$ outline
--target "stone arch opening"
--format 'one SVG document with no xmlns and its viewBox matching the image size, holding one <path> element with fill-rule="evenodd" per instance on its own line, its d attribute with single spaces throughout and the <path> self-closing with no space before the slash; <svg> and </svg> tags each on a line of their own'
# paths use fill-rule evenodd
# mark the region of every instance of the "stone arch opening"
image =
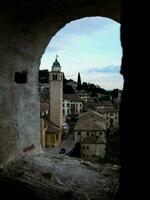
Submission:
<svg viewBox="0 0 150 200">
<path fill-rule="evenodd" d="M 50 39 L 55 33 L 59 29 L 71 20 L 86 16 L 102 16 L 109 17 L 120 22 L 120 15 L 121 11 L 120 6 L 120 1 L 116 0 L 113 1 L 109 0 L 105 1 L 101 0 L 77 0 L 75 5 L 73 1 L 62 0 L 61 3 L 57 0 L 49 2 L 40 1 L 35 3 L 32 1 L 20 1 L 16 0 L 7 5 L 7 2 L 0 7 L 1 14 L 0 19 L 1 30 L 0 37 L 1 49 L 0 60 L 1 67 L 0 70 L 1 73 L 0 82 L 1 97 L 0 102 L 0 118 L 1 122 L 0 127 L 0 165 L 8 162 L 19 156 L 22 156 L 23 148 L 28 149 L 27 144 L 34 141 L 34 145 L 30 144 L 32 148 L 35 144 L 35 152 L 40 151 L 39 136 L 39 118 L 37 117 L 39 112 L 39 106 L 35 103 L 38 99 L 37 91 L 37 80 L 38 68 L 40 63 L 40 59 Z M 126 30 L 130 20 L 128 16 L 127 10 L 124 9 L 124 14 L 121 21 L 122 21 L 121 37 L 123 49 L 123 63 L 122 72 L 125 81 L 124 86 L 122 109 L 120 117 L 122 119 L 126 117 L 126 124 L 121 121 L 122 128 L 121 128 L 123 148 L 124 149 L 130 145 L 129 141 L 131 130 L 129 127 L 129 114 L 135 115 L 134 111 L 125 110 L 135 103 L 129 101 L 129 96 L 134 97 L 128 92 L 131 85 L 129 74 L 131 72 L 128 65 L 132 64 L 129 58 L 129 46 L 127 45 L 129 37 L 130 30 Z M 126 172 L 125 173 L 121 180 L 125 183 L 122 190 L 125 196 L 121 195 L 125 199 L 129 198 L 128 193 L 131 188 L 131 184 L 129 184 L 129 179 L 128 168 L 129 170 L 128 156 L 131 157 L 128 149 L 127 155 L 123 155 L 122 161 L 124 165 L 122 172 Z M 14 73 L 23 71 L 28 71 L 29 82 L 25 86 L 21 84 L 16 85 L 14 82 Z M 27 110 L 27 105 L 31 108 L 30 112 L 36 113 L 31 117 Z M 134 132 L 134 125 L 131 127 Z M 132 145 L 137 148 L 133 143 Z M 127 19 L 128 22 L 124 21 Z M 134 47 L 133 44 L 130 46 Z"/>
<path fill-rule="evenodd" d="M 51 2 L 46 2 L 40 1 L 37 3 L 26 1 L 21 2 L 16 0 L 16 1 L 8 5 L 4 3 L 1 9 L 1 16 L 0 20 L 2 28 L 1 31 L 1 52 L 3 52 L 1 58 L 1 90 L 2 98 L 0 103 L 1 115 L 1 125 L 0 146 L 1 155 L 0 162 L 2 164 L 14 159 L 16 157 L 23 155 L 24 149 L 29 149 L 28 153 L 40 151 L 40 128 L 39 105 L 36 103 L 39 101 L 37 84 L 38 80 L 38 70 L 41 58 L 51 37 L 62 27 L 68 22 L 86 16 L 105 16 L 118 21 L 120 20 L 120 4 L 118 0 L 113 1 L 107 0 L 107 2 L 97 0 L 91 1 L 79 0 L 75 3 L 72 1 L 65 1 L 67 0 L 59 1 L 55 0 Z M 26 71 L 28 75 L 28 80 L 26 84 L 17 84 L 14 81 L 14 74 L 17 72 L 21 73 L 22 71 Z M 34 112 L 34 115 L 29 114 Z"/>
</svg>

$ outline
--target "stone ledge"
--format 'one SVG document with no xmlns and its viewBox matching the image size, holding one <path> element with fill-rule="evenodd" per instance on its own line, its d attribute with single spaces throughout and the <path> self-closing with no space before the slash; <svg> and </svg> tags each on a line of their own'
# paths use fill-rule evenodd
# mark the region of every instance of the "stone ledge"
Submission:
<svg viewBox="0 0 150 200">
<path fill-rule="evenodd" d="M 44 152 L 42 153 L 22 158 L 21 160 L 16 160 L 12 162 L 2 169 L 1 169 L 0 173 L 1 181 L 17 181 L 19 185 L 23 184 L 29 191 L 33 193 L 36 197 L 35 199 L 40 199 L 45 200 L 50 199 L 55 200 L 59 199 L 64 200 L 73 200 L 77 199 L 86 200 L 104 200 L 113 199 L 113 195 L 114 196 L 119 183 L 119 166 L 115 166 L 110 164 L 94 165 L 88 162 L 85 162 L 79 159 L 73 158 L 60 154 L 49 154 Z"/>
</svg>

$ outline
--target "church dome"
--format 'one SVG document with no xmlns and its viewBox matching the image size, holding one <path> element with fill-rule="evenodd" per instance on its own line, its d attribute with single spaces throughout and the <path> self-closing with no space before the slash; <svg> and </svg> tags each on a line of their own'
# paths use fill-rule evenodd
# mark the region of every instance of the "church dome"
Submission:
<svg viewBox="0 0 150 200">
<path fill-rule="evenodd" d="M 52 67 L 52 71 L 60 72 L 61 71 L 61 67 L 60 64 L 57 59 L 57 55 L 56 58 L 54 62 Z"/>
</svg>

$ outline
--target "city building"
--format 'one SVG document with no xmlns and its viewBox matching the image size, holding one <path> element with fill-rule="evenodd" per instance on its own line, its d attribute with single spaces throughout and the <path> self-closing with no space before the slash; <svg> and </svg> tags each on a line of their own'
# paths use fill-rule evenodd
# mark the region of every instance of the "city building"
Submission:
<svg viewBox="0 0 150 200">
<path fill-rule="evenodd" d="M 49 103 L 50 106 L 49 111 L 49 123 L 47 128 L 45 132 L 45 146 L 55 147 L 56 146 L 61 145 L 61 138 L 63 121 L 62 120 L 62 111 L 63 93 L 63 73 L 61 72 L 61 68 L 60 64 L 57 59 L 57 55 L 54 63 L 53 63 L 51 72 L 49 74 L 49 96 L 50 94 Z"/>
<path fill-rule="evenodd" d="M 41 118 L 48 115 L 49 111 L 49 103 L 45 102 L 41 103 L 40 104 L 40 116 Z"/>
<path fill-rule="evenodd" d="M 98 112 L 102 114 L 105 119 L 106 124 L 106 128 L 108 129 L 112 129 L 120 127 L 119 126 L 119 110 L 115 108 L 107 108 L 103 107 L 105 108 L 97 109 Z"/>
<path fill-rule="evenodd" d="M 42 92 L 48 92 L 49 90 L 49 84 L 47 83 L 39 83 L 39 91 Z"/>
<path fill-rule="evenodd" d="M 76 124 L 74 129 L 75 143 L 80 142 L 81 144 L 81 158 L 92 161 L 96 159 L 98 157 L 103 157 L 105 156 L 106 142 L 106 126 L 104 117 L 99 113 L 95 111 L 89 111 L 79 115 L 78 120 Z"/>
<path fill-rule="evenodd" d="M 101 100 L 103 101 L 98 101 L 96 104 L 96 109 L 109 108 L 114 108 L 114 106 L 110 100 Z"/>
<path fill-rule="evenodd" d="M 80 99 L 79 95 L 75 94 L 64 94 L 63 97 L 63 115 L 65 119 L 67 116 L 77 114 L 77 115 L 82 112 L 83 103 L 82 102 L 81 97 Z"/>
<path fill-rule="evenodd" d="M 102 159 L 105 155 L 106 150 L 106 140 L 105 138 L 102 139 L 103 136 L 104 137 L 104 134 L 103 135 L 101 138 L 96 138 L 99 136 L 89 136 L 84 138 L 81 143 L 81 158 L 85 160 L 90 160 L 88 161 L 94 162 L 97 158 L 101 157 Z"/>
<path fill-rule="evenodd" d="M 95 106 L 95 110 L 101 114 L 102 114 L 105 119 L 106 124 L 106 128 L 109 129 L 118 128 L 119 124 L 119 108 L 115 106 L 115 105 L 110 102 L 112 101 L 102 101 L 98 102 Z"/>
<path fill-rule="evenodd" d="M 113 98 L 113 102 L 116 107 L 119 108 L 121 102 L 122 90 L 119 90 L 118 88 L 118 94 L 116 98 Z"/>
<path fill-rule="evenodd" d="M 87 103 L 90 99 L 90 92 L 88 92 L 84 90 L 80 90 L 78 93 L 78 94 L 84 103 Z"/>
</svg>

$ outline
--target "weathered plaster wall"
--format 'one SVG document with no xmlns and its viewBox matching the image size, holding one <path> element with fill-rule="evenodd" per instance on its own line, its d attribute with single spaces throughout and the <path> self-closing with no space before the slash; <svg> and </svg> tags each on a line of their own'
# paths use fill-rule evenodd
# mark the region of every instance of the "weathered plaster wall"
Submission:
<svg viewBox="0 0 150 200">
<path fill-rule="evenodd" d="M 30 0 L 15 0 L 13 1 L 4 1 L 0 8 L 0 77 L 0 165 L 11 160 L 17 156 L 22 155 L 22 153 L 36 152 L 40 150 L 40 122 L 38 88 L 38 69 L 40 64 L 40 60 L 43 53 L 51 38 L 59 29 L 72 20 L 88 16 L 102 16 L 109 17 L 119 22 L 120 14 L 120 7 L 119 0 L 75 0 L 77 1 L 69 0 L 57 0 L 45 1 L 41 0 L 37 1 Z M 27 83 L 23 84 L 17 84 L 14 80 L 14 76 L 15 72 L 21 72 L 26 70 L 27 74 Z"/>
</svg>

